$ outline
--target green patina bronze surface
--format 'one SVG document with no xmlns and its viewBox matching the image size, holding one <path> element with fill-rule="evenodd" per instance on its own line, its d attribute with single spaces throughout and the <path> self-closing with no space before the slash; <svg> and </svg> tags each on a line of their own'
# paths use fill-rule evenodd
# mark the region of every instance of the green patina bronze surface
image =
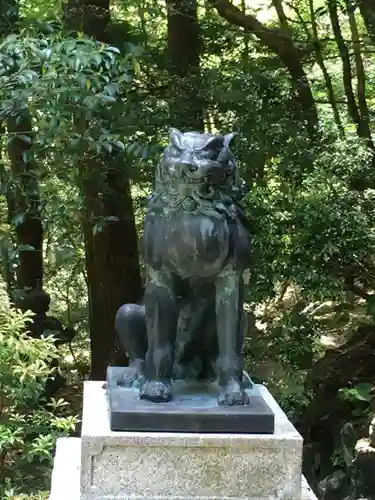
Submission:
<svg viewBox="0 0 375 500">
<path fill-rule="evenodd" d="M 249 263 L 250 243 L 246 218 L 239 201 L 245 193 L 244 183 L 239 177 L 236 162 L 230 146 L 234 134 L 218 135 L 190 132 L 184 133 L 172 128 L 170 141 L 156 170 L 154 193 L 150 197 L 145 223 L 142 250 L 147 269 L 147 280 L 143 305 L 127 304 L 121 307 L 116 316 L 116 329 L 136 369 L 136 378 L 118 383 L 138 384 L 141 398 L 155 402 L 165 402 L 173 399 L 171 379 L 210 380 L 218 377 L 221 388 L 217 404 L 226 406 L 247 404 L 248 400 L 243 384 L 243 362 L 241 352 L 243 340 L 243 273 Z"/>
</svg>

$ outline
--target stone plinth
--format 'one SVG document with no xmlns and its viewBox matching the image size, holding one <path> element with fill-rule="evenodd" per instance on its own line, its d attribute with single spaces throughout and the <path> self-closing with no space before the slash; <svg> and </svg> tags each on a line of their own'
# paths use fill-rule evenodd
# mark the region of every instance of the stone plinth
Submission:
<svg viewBox="0 0 375 500">
<path fill-rule="evenodd" d="M 52 484 L 50 500 L 80 500 L 80 484 L 81 462 L 81 438 L 60 438 L 57 443 L 52 479 Z M 301 500 L 318 500 L 315 496 L 304 477 L 302 477 Z"/>
<path fill-rule="evenodd" d="M 102 382 L 86 382 L 84 389 L 84 402 L 81 445 L 81 500 L 292 500 L 301 500 L 301 469 L 302 439 L 265 387 L 256 385 L 249 393 L 262 396 L 275 415 L 275 434 L 244 434 L 125 432 L 110 431 L 108 399 Z"/>
</svg>

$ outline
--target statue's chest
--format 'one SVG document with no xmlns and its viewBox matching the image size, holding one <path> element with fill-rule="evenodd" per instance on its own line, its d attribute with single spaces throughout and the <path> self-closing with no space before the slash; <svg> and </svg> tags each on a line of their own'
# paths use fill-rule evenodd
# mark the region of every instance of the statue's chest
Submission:
<svg viewBox="0 0 375 500">
<path fill-rule="evenodd" d="M 220 272 L 227 260 L 230 252 L 231 230 L 227 220 L 220 218 L 213 218 L 199 214 L 190 214 L 183 211 L 179 211 L 167 217 L 157 216 L 146 219 L 144 241 L 145 255 L 146 261 L 153 266 L 157 264 L 168 268 L 173 272 L 183 277 L 207 277 L 215 275 Z"/>
</svg>

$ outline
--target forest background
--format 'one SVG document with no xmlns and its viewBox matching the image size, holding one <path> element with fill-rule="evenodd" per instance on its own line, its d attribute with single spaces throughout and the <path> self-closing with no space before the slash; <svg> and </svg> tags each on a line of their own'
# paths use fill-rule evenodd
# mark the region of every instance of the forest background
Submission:
<svg viewBox="0 0 375 500">
<path fill-rule="evenodd" d="M 248 322 L 245 351 L 248 372 L 268 386 L 305 439 L 304 473 L 321 499 L 375 498 L 374 455 L 371 420 L 374 407 L 375 287 L 375 148 L 373 136 L 375 117 L 375 3 L 371 0 L 264 0 L 260 1 L 196 0 L 0 0 L 0 181 L 0 230 L 2 285 L 0 312 L 0 498 L 44 498 L 49 486 L 49 475 L 55 440 L 60 435 L 78 433 L 83 381 L 89 378 L 103 380 L 108 364 L 127 363 L 114 331 L 114 316 L 120 304 L 141 300 L 144 268 L 138 252 L 146 201 L 152 187 L 154 168 L 167 141 L 169 126 L 215 132 L 238 131 L 235 152 L 250 190 L 244 202 L 253 237 L 253 253 L 246 300 Z"/>
</svg>

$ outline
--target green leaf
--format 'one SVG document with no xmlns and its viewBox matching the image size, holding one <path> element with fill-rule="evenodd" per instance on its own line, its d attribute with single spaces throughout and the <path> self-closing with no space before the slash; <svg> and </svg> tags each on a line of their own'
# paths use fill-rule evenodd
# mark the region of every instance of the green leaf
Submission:
<svg viewBox="0 0 375 500">
<path fill-rule="evenodd" d="M 103 232 L 104 228 L 104 221 L 100 221 L 96 223 L 93 228 L 93 234 L 94 236 L 98 234 L 99 233 Z"/>
<path fill-rule="evenodd" d="M 16 227 L 17 227 L 23 223 L 25 219 L 25 218 L 24 214 L 18 214 L 13 218 L 13 222 Z"/>
<path fill-rule="evenodd" d="M 135 45 L 130 43 L 126 45 L 130 53 L 137 57 L 139 57 L 143 54 L 144 50 L 143 46 L 141 45 Z"/>
<path fill-rule="evenodd" d="M 65 41 L 64 46 L 66 53 L 71 53 L 74 49 L 76 47 L 76 43 L 78 43 L 74 40 L 70 40 L 66 42 Z"/>
<path fill-rule="evenodd" d="M 373 386 L 371 383 L 364 383 L 357 384 L 354 388 L 356 392 L 356 399 L 363 401 L 367 401 L 368 402 L 372 400 L 372 396 Z"/>
<path fill-rule="evenodd" d="M 102 61 L 102 56 L 101 58 L 100 54 L 93 54 L 92 57 L 94 61 L 97 65 L 101 65 Z"/>
<path fill-rule="evenodd" d="M 24 83 L 29 83 L 38 78 L 38 74 L 34 71 L 32 70 L 24 70 L 19 74 L 18 78 Z"/>
<path fill-rule="evenodd" d="M 124 145 L 121 141 L 115 140 L 113 141 L 112 142 L 113 146 L 114 146 L 122 151 L 126 150 Z"/>
<path fill-rule="evenodd" d="M 100 97 L 101 99 L 104 103 L 113 104 L 117 102 L 116 98 L 115 98 L 112 96 L 102 94 Z"/>
<path fill-rule="evenodd" d="M 140 65 L 135 57 L 132 59 L 132 63 L 133 69 L 136 74 L 140 73 L 141 69 Z"/>
<path fill-rule="evenodd" d="M 132 80 L 132 75 L 129 73 L 123 73 L 118 79 L 117 81 L 120 83 L 124 82 L 126 83 L 130 83 Z"/>
<path fill-rule="evenodd" d="M 110 46 L 108 47 L 106 47 L 105 51 L 107 51 L 115 53 L 120 55 L 121 54 L 120 50 L 116 47 Z"/>
<path fill-rule="evenodd" d="M 23 244 L 25 245 L 21 245 L 18 247 L 18 251 L 20 252 L 27 251 L 35 251 L 35 248 L 31 245 Z"/>
<path fill-rule="evenodd" d="M 110 83 L 105 86 L 104 91 L 105 91 L 107 95 L 114 96 L 119 93 L 119 87 L 117 83 Z"/>
<path fill-rule="evenodd" d="M 17 134 L 17 138 L 28 144 L 31 144 L 32 142 L 32 140 L 30 136 L 23 134 Z"/>
<path fill-rule="evenodd" d="M 111 153 L 113 148 L 111 144 L 107 142 L 104 142 L 102 145 L 103 148 L 106 152 Z"/>
</svg>

